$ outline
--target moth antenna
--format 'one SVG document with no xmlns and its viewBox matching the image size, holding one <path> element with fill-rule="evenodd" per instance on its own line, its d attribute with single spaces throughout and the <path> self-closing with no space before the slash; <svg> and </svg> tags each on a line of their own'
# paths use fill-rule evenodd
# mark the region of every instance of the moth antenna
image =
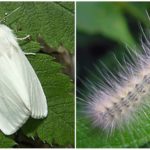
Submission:
<svg viewBox="0 0 150 150">
<path fill-rule="evenodd" d="M 0 22 L 1 23 L 2 22 L 8 17 L 20 9 L 22 7 L 19 7 L 17 8 L 11 12 L 6 16 L 1 19 Z"/>
</svg>

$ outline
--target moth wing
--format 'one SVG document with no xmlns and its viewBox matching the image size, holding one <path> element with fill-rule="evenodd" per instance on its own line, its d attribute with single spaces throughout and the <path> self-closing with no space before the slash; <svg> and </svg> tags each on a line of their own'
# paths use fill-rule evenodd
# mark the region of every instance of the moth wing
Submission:
<svg viewBox="0 0 150 150">
<path fill-rule="evenodd" d="M 26 96 L 28 96 L 28 98 L 26 98 L 22 99 L 26 105 L 27 107 L 31 112 L 31 116 L 34 118 L 43 118 L 47 116 L 48 111 L 47 107 L 47 103 L 45 95 L 40 82 L 36 74 L 28 60 L 19 46 L 16 41 L 12 41 L 9 46 L 12 50 L 11 57 L 12 55 L 12 62 L 15 63 L 16 68 L 18 71 L 18 73 L 23 80 L 23 81 L 25 85 L 24 91 L 27 91 Z M 23 84 L 22 86 L 24 86 Z"/>
<path fill-rule="evenodd" d="M 4 56 L 0 56 L 0 128 L 4 134 L 9 135 L 10 135 L 16 132 L 26 121 L 29 117 L 30 116 L 30 112 L 23 101 L 22 98 L 27 98 L 26 95 L 26 90 L 25 92 L 23 88 L 18 89 L 20 85 L 22 85 L 23 84 L 22 79 L 18 76 L 16 76 L 16 74 L 18 70 L 14 69 L 15 67 L 11 60 Z"/>
<path fill-rule="evenodd" d="M 34 118 L 41 118 L 46 116 L 47 114 L 47 107 L 46 98 L 45 96 L 39 80 L 30 64 L 20 48 L 13 33 L 7 26 L 3 25 L 0 24 L 0 128 L 4 133 L 8 135 L 12 134 L 18 130 L 26 121 L 31 115 Z"/>
<path fill-rule="evenodd" d="M 19 52 L 19 57 L 22 61 L 23 73 L 26 85 L 28 89 L 30 105 L 31 116 L 34 118 L 43 118 L 47 116 L 48 111 L 46 97 L 44 93 L 43 89 L 39 80 L 36 74 L 28 60 L 22 51 L 21 49 Z"/>
</svg>

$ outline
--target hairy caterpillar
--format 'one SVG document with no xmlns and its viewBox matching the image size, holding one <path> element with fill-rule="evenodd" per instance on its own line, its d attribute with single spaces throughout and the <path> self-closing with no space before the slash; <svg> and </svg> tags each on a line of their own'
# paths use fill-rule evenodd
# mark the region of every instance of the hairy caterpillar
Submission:
<svg viewBox="0 0 150 150">
<path fill-rule="evenodd" d="M 97 83 L 92 82 L 94 81 L 87 80 L 87 82 L 85 85 L 89 91 L 87 95 L 86 93 L 84 98 L 80 99 L 84 101 L 85 106 L 84 107 L 84 111 L 87 117 L 91 120 L 94 127 L 98 127 L 107 132 L 111 133 L 117 129 L 121 129 L 125 126 L 127 126 L 136 120 L 137 120 L 139 113 L 143 113 L 144 116 L 149 119 L 148 115 L 145 111 L 145 108 L 149 107 L 150 101 L 150 46 L 150 42 L 147 36 L 145 35 L 143 30 L 142 30 L 144 37 L 145 42 L 141 41 L 142 51 L 128 50 L 129 58 L 128 56 L 128 61 L 124 59 L 124 66 L 116 59 L 120 68 L 118 75 L 114 75 L 111 71 L 106 68 L 107 72 L 102 74 L 103 78 L 103 82 Z M 97 67 L 100 72 L 101 75 L 101 70 Z"/>
</svg>

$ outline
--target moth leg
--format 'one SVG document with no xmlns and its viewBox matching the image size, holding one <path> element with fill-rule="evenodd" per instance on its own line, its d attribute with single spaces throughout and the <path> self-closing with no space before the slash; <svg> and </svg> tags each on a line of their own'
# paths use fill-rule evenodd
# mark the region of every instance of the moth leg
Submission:
<svg viewBox="0 0 150 150">
<path fill-rule="evenodd" d="M 30 35 L 28 35 L 22 38 L 17 38 L 17 40 L 21 40 L 19 41 L 25 40 L 30 38 Z M 32 53 L 28 52 L 30 53 L 26 52 L 28 53 L 24 52 L 25 55 L 35 55 L 33 56 L 37 55 L 34 53 Z"/>
<path fill-rule="evenodd" d="M 19 41 L 25 40 L 30 38 L 30 35 L 28 35 L 22 38 L 17 38 L 17 40 L 21 40 Z M 34 53 L 32 53 L 28 52 L 30 53 L 26 52 L 28 53 L 24 52 L 25 55 L 35 55 L 33 56 L 37 55 Z"/>
<path fill-rule="evenodd" d="M 29 52 L 28 54 L 28 52 L 24 52 L 25 55 L 34 55 L 35 57 L 36 53 Z"/>
<path fill-rule="evenodd" d="M 30 35 L 28 35 L 22 38 L 17 38 L 17 40 L 21 40 L 19 41 L 25 40 L 30 38 Z"/>
</svg>

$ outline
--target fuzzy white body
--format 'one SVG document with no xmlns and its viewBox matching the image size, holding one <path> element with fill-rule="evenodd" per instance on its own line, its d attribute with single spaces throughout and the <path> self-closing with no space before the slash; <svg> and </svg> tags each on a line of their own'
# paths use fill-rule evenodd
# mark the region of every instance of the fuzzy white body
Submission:
<svg viewBox="0 0 150 150">
<path fill-rule="evenodd" d="M 0 24 L 0 129 L 4 134 L 9 135 L 15 133 L 27 120 L 30 116 L 34 118 L 42 118 L 46 117 L 48 112 L 46 98 L 39 80 L 32 67 L 25 56 L 18 44 L 16 40 L 16 38 L 11 29 L 4 25 Z"/>
<path fill-rule="evenodd" d="M 130 51 L 130 56 L 133 61 L 129 62 L 125 62 L 126 66 L 123 67 L 119 62 L 119 64 L 123 70 L 119 72 L 117 78 L 113 73 L 109 71 L 108 74 L 103 74 L 105 82 L 103 83 L 98 83 L 94 84 L 91 80 L 88 85 L 85 85 L 90 87 L 90 94 L 86 97 L 87 101 L 86 106 L 86 115 L 91 119 L 94 126 L 99 127 L 108 132 L 111 133 L 117 128 L 123 128 L 123 126 L 132 123 L 133 119 L 134 121 L 138 115 L 139 111 L 149 118 L 144 111 L 145 107 L 149 107 L 150 101 L 150 48 L 149 50 L 150 43 L 146 37 L 146 44 L 142 42 L 143 53 L 138 52 Z"/>
</svg>

